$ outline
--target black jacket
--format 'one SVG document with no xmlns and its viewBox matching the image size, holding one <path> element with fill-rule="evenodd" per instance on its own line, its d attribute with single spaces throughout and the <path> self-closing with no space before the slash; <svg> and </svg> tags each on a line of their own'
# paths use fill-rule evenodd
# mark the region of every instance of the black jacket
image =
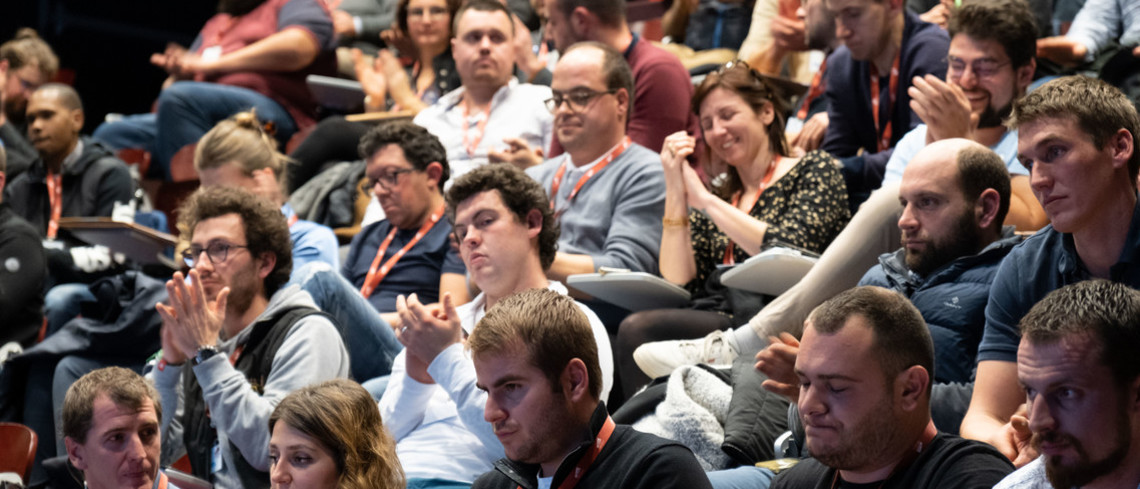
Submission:
<svg viewBox="0 0 1140 489">
<path fill-rule="evenodd" d="M 44 252 L 40 238 L 29 224 L 13 213 L 7 203 L 0 203 L 0 314 L 4 315 L 3 324 L 0 328 L 0 344 L 15 341 L 26 347 L 31 346 L 43 321 L 43 291 L 46 269 Z"/>
<path fill-rule="evenodd" d="M 618 425 L 602 450 L 579 482 L 578 487 L 596 489 L 672 488 L 697 489 L 711 489 L 711 485 L 693 454 L 681 444 L 646 433 L 639 432 L 626 425 Z M 521 464 L 504 458 L 494 463 L 494 469 L 473 482 L 472 489 L 536 489 L 539 465 Z M 604 403 L 599 403 L 590 421 L 591 437 L 566 457 L 554 474 L 552 487 L 558 487 L 584 455 L 605 422 L 607 412 Z"/>
</svg>

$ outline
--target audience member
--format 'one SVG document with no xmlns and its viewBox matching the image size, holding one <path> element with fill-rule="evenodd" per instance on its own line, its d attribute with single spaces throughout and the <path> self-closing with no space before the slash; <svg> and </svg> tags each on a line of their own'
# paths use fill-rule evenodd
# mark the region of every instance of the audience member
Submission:
<svg viewBox="0 0 1140 489">
<path fill-rule="evenodd" d="M 270 432 L 269 451 L 272 488 L 299 487 L 317 489 L 403 489 L 406 482 L 396 454 L 394 440 L 384 427 L 375 403 L 370 394 L 352 380 L 335 379 L 302 388 L 288 395 L 274 409 L 267 424 Z"/>
<path fill-rule="evenodd" d="M 717 49 L 733 53 L 740 48 L 749 32 L 755 0 L 690 0 L 674 2 L 662 16 L 662 30 L 673 44 L 682 43 L 690 49 L 697 52 Z"/>
<path fill-rule="evenodd" d="M 930 331 L 934 347 L 935 369 L 932 373 L 932 415 L 936 426 L 943 432 L 956 434 L 969 402 L 973 370 L 984 323 L 984 311 L 990 292 L 990 283 L 1001 261 L 1020 240 L 1011 227 L 1001 227 L 1001 221 L 1009 206 L 1009 180 L 1000 157 L 978 144 L 962 139 L 950 139 L 934 143 L 920 151 L 906 170 L 899 194 L 904 209 L 897 225 L 902 232 L 902 249 L 879 256 L 880 264 L 869 269 L 859 284 L 888 288 L 907 297 L 922 315 Z M 783 333 L 757 355 L 756 367 L 770 379 L 764 387 L 794 399 L 798 393 L 798 381 L 792 371 L 798 343 L 789 333 Z"/>
<path fill-rule="evenodd" d="M 1140 57 L 1140 3 L 1124 0 L 1087 0 L 1081 8 L 1067 32 L 1060 36 L 1041 39 L 1037 44 L 1037 55 L 1068 67 L 1085 64 L 1094 60 L 1101 52 L 1114 43 L 1118 43 L 1123 49 L 1131 51 L 1133 56 Z"/>
<path fill-rule="evenodd" d="M 548 151 L 551 141 L 552 116 L 541 105 L 550 95 L 550 88 L 543 86 L 519 83 L 513 77 L 515 62 L 513 41 L 517 27 L 511 12 L 497 0 L 470 0 L 459 9 L 454 20 L 452 51 L 462 86 L 444 95 L 434 104 L 420 112 L 414 119 L 415 123 L 426 128 L 440 140 L 446 150 L 453 178 L 488 162 L 489 152 L 519 143 Z"/>
<path fill-rule="evenodd" d="M 740 46 L 736 58 L 743 60 L 763 74 L 783 77 L 802 83 L 807 83 L 811 76 L 810 55 L 806 51 L 803 38 L 805 23 L 799 15 L 798 8 L 807 2 L 783 0 L 755 0 L 751 15 L 750 25 L 746 37 Z"/>
<path fill-rule="evenodd" d="M 0 143 L 7 151 L 7 175 L 10 180 L 16 178 L 30 167 L 37 156 L 36 150 L 27 139 L 26 114 L 27 100 L 38 87 L 54 78 L 59 66 L 58 59 L 50 47 L 31 29 L 24 28 L 18 31 L 13 39 L 0 45 Z"/>
<path fill-rule="evenodd" d="M 578 43 L 563 51 L 554 72 L 552 87 L 553 97 L 546 102 L 555 117 L 554 130 L 566 153 L 526 170 L 546 190 L 561 230 L 557 254 L 546 274 L 553 280 L 564 281 L 570 275 L 597 272 L 602 266 L 655 273 L 657 269 L 656 243 L 661 235 L 660 219 L 664 201 L 664 179 L 657 157 L 653 152 L 633 141 L 626 131 L 634 82 L 629 67 L 619 52 L 602 43 Z"/>
<path fill-rule="evenodd" d="M 171 44 L 165 51 L 151 55 L 151 63 L 164 69 L 169 75 L 158 98 L 155 113 L 128 116 L 121 120 L 102 124 L 93 135 L 116 149 L 143 148 L 152 153 L 151 175 L 170 180 L 170 160 L 182 147 L 195 142 L 218 122 L 238 112 L 253 109 L 265 120 L 272 121 L 277 139 L 284 143 L 297 131 L 313 124 L 316 106 L 304 79 L 309 73 L 332 75 L 335 71 L 335 39 L 332 22 L 326 4 L 316 0 L 251 0 L 247 1 L 219 1 L 219 14 L 208 20 L 189 49 Z"/>
<path fill-rule="evenodd" d="M 2 199 L 6 178 L 6 156 L 4 147 L 0 147 L 0 264 L 0 311 L 5 311 L 6 323 L 0 331 L 0 347 L 14 342 L 26 348 L 34 342 L 43 322 L 43 294 L 46 271 L 46 262 L 40 237 L 34 228 L 12 210 L 10 205 Z M 0 363 L 7 358 L 0 357 Z"/>
<path fill-rule="evenodd" d="M 597 41 L 621 52 L 631 68 L 635 86 L 626 110 L 628 114 L 628 135 L 632 141 L 653 151 L 660 151 L 666 136 L 678 131 L 687 131 L 695 134 L 698 130 L 696 119 L 682 102 L 692 98 L 693 90 L 688 73 L 675 56 L 641 39 L 638 35 L 631 32 L 625 18 L 626 0 L 546 0 L 544 5 L 547 21 L 544 32 L 546 37 L 560 53 L 565 54 L 572 44 L 581 41 Z"/>
<path fill-rule="evenodd" d="M 1140 486 L 1140 424 L 1135 407 L 1140 391 L 1140 365 L 1135 360 L 1135 353 L 1140 347 L 1140 293 L 1122 284 L 1098 279 L 1076 283 L 1050 293 L 1032 308 L 1019 324 L 1022 336 L 1018 352 L 1018 380 L 1027 396 L 1028 419 L 1021 419 L 1022 430 L 1032 431 L 1031 445 L 1042 456 L 1005 479 L 997 487 L 1003 489 L 1026 488 L 1114 488 Z"/>
<path fill-rule="evenodd" d="M 670 134 L 660 157 L 666 176 L 664 228 L 660 243 L 661 273 L 666 280 L 688 288 L 694 299 L 693 310 L 666 309 L 640 312 L 627 318 L 618 329 L 623 386 L 628 395 L 649 380 L 639 370 L 656 377 L 672 372 L 672 356 L 661 369 L 649 349 L 633 350 L 645 342 L 697 337 L 743 324 L 771 297 L 755 297 L 747 308 L 729 298 L 742 295 L 728 292 L 720 282 L 720 265 L 741 263 L 775 241 L 821 253 L 849 219 L 845 185 L 834 158 L 822 151 L 814 151 L 801 157 L 793 157 L 784 136 L 784 103 L 773 87 L 741 61 L 720 72 L 709 74 L 698 88 L 692 104 L 701 121 L 705 147 L 711 150 L 701 159 L 725 161 L 728 166 L 727 177 L 708 190 L 685 160 L 697 150 L 696 138 L 685 133 Z M 710 363 L 722 363 L 717 359 L 704 359 Z"/>
<path fill-rule="evenodd" d="M 901 0 L 825 0 L 825 5 L 836 17 L 836 35 L 844 44 L 829 57 L 825 95 L 828 102 L 828 126 L 821 148 L 843 159 L 849 192 L 853 194 L 852 202 L 856 203 L 880 184 L 891 151 L 905 133 L 914 128 L 919 122 L 913 111 L 907 81 L 930 73 L 941 79 L 946 71 L 946 57 L 949 39 L 946 32 L 906 11 Z"/>
<path fill-rule="evenodd" d="M 341 0 L 330 5 L 334 30 L 340 46 L 351 46 L 375 50 L 381 39 L 381 32 L 391 28 L 396 17 L 395 0 Z"/>
<path fill-rule="evenodd" d="M 1029 461 L 1015 443 L 1007 422 L 1025 398 L 1018 387 L 1016 365 L 1019 336 L 1016 325 L 1029 309 L 1050 291 L 1088 278 L 1102 278 L 1140 287 L 1140 273 L 1131 263 L 1140 239 L 1140 214 L 1137 210 L 1136 177 L 1140 164 L 1140 153 L 1136 149 L 1140 120 L 1135 107 L 1120 91 L 1101 81 L 1083 77 L 1064 77 L 1049 82 L 1015 102 L 1009 126 L 1019 131 L 1018 157 L 1031 172 L 1031 186 L 1052 224 L 1013 249 L 995 276 L 986 313 L 986 325 L 979 351 L 975 386 L 969 410 L 961 428 L 963 436 L 990 442 L 1019 466 Z"/>
<path fill-rule="evenodd" d="M 445 204 L 442 189 L 450 174 L 447 156 L 439 140 L 425 129 L 408 122 L 393 122 L 378 126 L 365 135 L 360 144 L 360 154 L 367 159 L 366 175 L 368 191 L 376 196 L 386 215 L 385 219 L 366 226 L 354 237 L 341 274 L 369 301 L 375 310 L 384 313 L 395 313 L 397 296 L 415 294 L 426 303 L 435 303 L 448 291 L 457 305 L 467 302 L 467 285 L 463 263 L 451 243 L 452 226 L 445 217 Z M 398 322 L 393 314 L 387 318 L 392 325 Z"/>
<path fill-rule="evenodd" d="M 1020 98 L 1032 67 L 1033 29 L 1021 1 L 968 1 L 957 11 L 950 24 L 954 38 L 950 53 L 961 62 L 961 72 L 951 69 L 945 85 L 933 78 L 922 78 L 928 93 L 915 98 L 931 104 L 932 125 L 952 130 L 938 129 L 947 137 L 964 132 L 977 142 L 988 144 L 1004 159 L 1011 178 L 1010 209 L 1003 222 L 1034 230 L 1043 224 L 1038 202 L 1026 195 L 1031 182 L 1021 175 L 1029 172 L 1018 161 L 1014 144 L 1017 132 L 1000 127 L 969 130 L 985 114 L 1004 113 L 1000 108 Z M 902 209 L 898 200 L 898 185 L 904 169 L 914 153 L 926 145 L 927 126 L 920 126 L 903 138 L 909 142 L 897 149 L 882 187 L 871 195 L 825 253 L 799 283 L 774 300 L 749 321 L 750 328 L 739 328 L 725 341 L 713 338 L 674 344 L 673 353 L 661 356 L 675 358 L 675 365 L 695 363 L 703 358 L 733 358 L 736 354 L 754 352 L 765 346 L 762 339 L 784 332 L 798 334 L 804 319 L 813 307 L 847 287 L 854 285 L 866 270 L 876 264 L 878 255 L 892 251 L 901 238 L 897 224 Z M 987 58 L 1010 59 L 996 68 L 992 76 L 979 78 L 974 69 L 979 63 L 987 63 Z M 943 97 L 958 101 L 953 103 L 930 103 Z M 967 78 L 967 66 L 972 74 Z"/>
<path fill-rule="evenodd" d="M 464 486 L 492 468 L 492 463 L 505 454 L 490 425 L 483 420 L 486 393 L 476 389 L 476 372 L 462 344 L 464 335 L 476 327 L 477 322 L 504 297 L 531 288 L 547 288 L 564 295 L 567 289 L 559 282 L 548 281 L 543 271 L 554 261 L 558 227 L 542 187 L 511 165 L 498 164 L 481 167 L 457 179 L 447 194 L 449 218 L 453 220 L 459 247 L 473 284 L 482 291 L 473 301 L 457 308 L 447 294 L 439 307 L 424 306 L 414 295 L 397 301 L 402 323 L 396 335 L 406 347 L 393 364 L 391 379 L 379 405 L 385 424 L 396 438 L 399 457 L 412 487 Z M 587 317 L 599 350 L 601 398 L 606 399 L 612 385 L 612 355 L 604 326 L 584 305 L 576 304 Z"/>
<path fill-rule="evenodd" d="M 93 489 L 176 489 L 161 469 L 159 457 L 161 445 L 160 420 L 162 416 L 162 405 L 156 389 L 136 372 L 121 367 L 107 367 L 86 374 L 68 389 L 64 405 L 62 431 L 70 463 L 83 473 L 83 487 Z"/>
<path fill-rule="evenodd" d="M 286 199 L 284 191 L 285 169 L 289 160 L 276 149 L 278 144 L 264 129 L 255 111 L 239 113 L 219 123 L 200 139 L 195 149 L 194 162 L 202 187 L 229 186 L 242 188 L 280 207 L 289 227 L 293 268 L 290 281 L 297 282 L 298 273 L 305 265 L 315 262 L 325 263 L 335 268 L 340 261 L 336 237 L 329 228 L 309 221 L 299 219 Z"/>
<path fill-rule="evenodd" d="M 600 396 L 604 383 L 598 357 L 607 353 L 598 349 L 589 321 L 574 301 L 551 290 L 531 289 L 504 298 L 481 319 L 469 339 L 479 389 L 485 392 L 484 419 L 491 424 L 507 456 L 495 463 L 495 469 L 479 478 L 473 488 L 560 487 L 581 483 L 587 488 L 709 488 L 708 481 L 692 453 L 681 444 L 613 423 Z"/>
<path fill-rule="evenodd" d="M 59 232 L 59 220 L 63 217 L 111 217 L 115 204 L 127 204 L 132 200 L 134 187 L 127 166 L 100 143 L 79 134 L 85 120 L 82 102 L 74 89 L 66 85 L 52 83 L 42 86 L 33 93 L 27 104 L 28 135 L 39 156 L 29 169 L 8 185 L 6 199 L 14 211 L 29 222 L 46 241 L 50 280 L 49 285 L 77 282 L 89 282 L 115 266 L 108 248 L 87 246 L 76 240 L 62 240 L 66 236 Z"/>
<path fill-rule="evenodd" d="M 292 264 L 286 220 L 274 205 L 241 189 L 217 186 L 194 193 L 180 211 L 180 223 L 188 230 L 189 250 L 182 255 L 190 269 L 188 280 L 178 271 L 167 284 L 169 303 L 155 305 L 163 319 L 162 351 L 156 368 L 150 372 L 167 406 L 176 407 L 161 421 L 169 453 L 186 450 L 195 476 L 212 481 L 218 488 L 268 487 L 268 418 L 274 405 L 289 392 L 312 383 L 349 375 L 349 359 L 335 325 L 317 311 L 309 295 L 296 287 L 281 288 L 288 279 Z"/>
<path fill-rule="evenodd" d="M 827 99 L 822 96 L 826 89 L 827 63 L 825 57 L 812 77 L 807 94 L 800 99 L 798 108 L 788 122 L 787 129 L 789 143 L 797 151 L 808 152 L 819 148 L 828 126 Z M 835 33 L 834 14 L 825 7 L 824 0 L 804 0 L 801 9 L 803 20 L 803 30 L 795 32 L 803 49 L 820 50 L 827 57 L 840 45 Z M 786 34 L 776 38 L 779 43 Z"/>
<path fill-rule="evenodd" d="M 436 101 L 444 94 L 460 86 L 461 80 L 451 53 L 451 29 L 453 18 L 460 5 L 459 0 L 400 0 L 397 4 L 400 31 L 405 32 L 416 49 L 417 61 L 406 70 L 389 50 L 382 48 L 374 59 L 358 53 L 352 55 L 355 73 L 366 95 L 365 110 L 371 112 L 395 111 L 417 113 Z M 340 116 L 323 119 L 290 155 L 297 160 L 290 167 L 290 190 L 296 190 L 319 173 L 322 167 L 331 162 L 356 160 L 359 140 L 373 125 L 362 122 L 351 122 Z"/>
<path fill-rule="evenodd" d="M 795 370 L 800 385 L 797 405 L 806 436 L 806 449 L 812 456 L 774 478 L 772 488 L 880 487 L 891 488 L 990 488 L 1013 469 L 997 450 L 982 443 L 938 432 L 930 418 L 931 373 L 935 362 L 931 335 L 918 311 L 902 295 L 876 287 L 860 287 L 842 293 L 822 304 L 806 321 Z"/>
</svg>

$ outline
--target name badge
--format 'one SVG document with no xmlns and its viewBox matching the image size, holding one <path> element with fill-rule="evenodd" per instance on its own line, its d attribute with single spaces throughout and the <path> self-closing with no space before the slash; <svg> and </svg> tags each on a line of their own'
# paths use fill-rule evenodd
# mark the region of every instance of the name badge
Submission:
<svg viewBox="0 0 1140 489">
<path fill-rule="evenodd" d="M 213 474 L 220 472 L 223 469 L 224 465 L 220 444 L 216 441 L 211 450 L 212 456 L 211 466 L 210 473 Z"/>
<path fill-rule="evenodd" d="M 205 61 L 215 61 L 221 57 L 222 53 L 222 46 L 213 46 L 206 48 L 202 51 L 201 58 Z"/>
</svg>

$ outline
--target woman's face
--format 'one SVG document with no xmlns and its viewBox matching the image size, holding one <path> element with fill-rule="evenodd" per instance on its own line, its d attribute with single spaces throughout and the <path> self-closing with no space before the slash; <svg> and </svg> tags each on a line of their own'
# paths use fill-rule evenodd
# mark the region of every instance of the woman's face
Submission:
<svg viewBox="0 0 1140 489">
<path fill-rule="evenodd" d="M 445 48 L 450 39 L 450 33 L 451 17 L 446 0 L 409 0 L 407 14 L 408 35 L 417 47 L 433 50 Z"/>
<path fill-rule="evenodd" d="M 750 162 L 756 158 L 761 147 L 766 147 L 768 141 L 767 126 L 772 122 L 774 115 L 772 104 L 766 104 L 759 113 L 753 110 L 747 102 L 734 91 L 719 87 L 709 92 L 701 103 L 699 109 L 700 122 L 704 139 L 716 158 L 734 166 Z"/>
<path fill-rule="evenodd" d="M 273 489 L 336 489 L 339 478 L 336 462 L 332 453 L 323 444 L 295 429 L 284 422 L 277 422 L 271 435 L 269 451 L 270 455 L 270 475 Z"/>
</svg>

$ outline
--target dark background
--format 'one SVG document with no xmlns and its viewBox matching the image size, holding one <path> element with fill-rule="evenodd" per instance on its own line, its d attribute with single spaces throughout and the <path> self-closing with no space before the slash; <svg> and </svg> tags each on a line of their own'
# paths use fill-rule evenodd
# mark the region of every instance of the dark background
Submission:
<svg viewBox="0 0 1140 489">
<path fill-rule="evenodd" d="M 166 73 L 149 63 L 149 56 L 164 49 L 169 41 L 189 46 L 197 32 L 216 9 L 216 0 L 193 0 L 185 2 L 165 0 L 6 0 L 0 10 L 0 42 L 10 40 L 19 27 L 32 27 L 51 45 L 60 59 L 62 81 L 73 84 L 82 97 L 86 111 L 85 133 L 90 134 L 109 112 L 129 114 L 149 111 Z"/>
</svg>

